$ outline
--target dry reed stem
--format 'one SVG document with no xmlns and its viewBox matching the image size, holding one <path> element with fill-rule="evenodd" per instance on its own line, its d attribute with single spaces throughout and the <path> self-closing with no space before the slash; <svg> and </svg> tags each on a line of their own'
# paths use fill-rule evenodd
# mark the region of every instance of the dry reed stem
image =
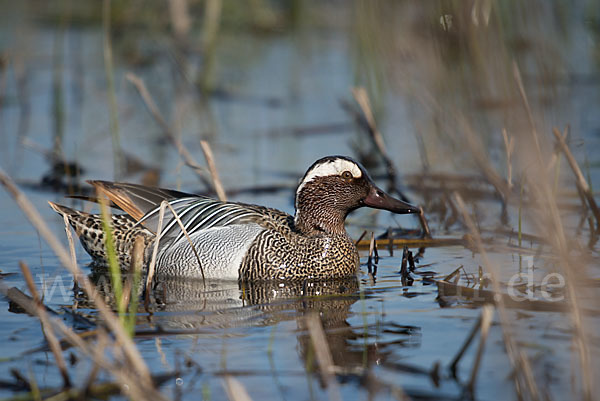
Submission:
<svg viewBox="0 0 600 401">
<path fill-rule="evenodd" d="M 505 148 L 507 160 L 507 179 L 506 179 L 509 189 L 512 189 L 513 186 L 512 181 L 512 155 L 514 152 L 515 146 L 514 137 L 509 136 L 505 128 L 503 127 L 502 132 Z"/>
<path fill-rule="evenodd" d="M 69 249 L 71 258 L 73 265 L 77 265 L 75 247 L 70 225 L 66 214 L 63 214 L 63 219 L 65 226 L 65 230 L 69 245 Z"/>
<path fill-rule="evenodd" d="M 422 236 L 425 238 L 432 238 L 432 237 L 428 223 L 425 217 L 423 207 L 419 206 L 420 211 L 418 215 L 421 226 L 422 226 L 423 232 Z"/>
<path fill-rule="evenodd" d="M 108 101 L 110 122 L 110 128 L 112 141 L 115 173 L 114 173 L 117 178 L 123 173 L 123 157 L 120 142 L 118 116 L 118 109 L 114 83 L 113 56 L 110 31 L 111 27 L 111 0 L 104 0 L 102 6 L 103 40 L 103 56 L 107 82 Z"/>
<path fill-rule="evenodd" d="M 225 390 L 230 401 L 252 401 L 252 399 L 249 395 L 244 385 L 237 379 L 230 375 L 225 375 L 222 383 Z"/>
<path fill-rule="evenodd" d="M 167 203 L 167 207 L 169 208 L 186 238 L 193 251 L 199 265 L 202 276 L 204 286 L 205 284 L 205 276 L 202 265 L 200 257 L 187 231 L 187 230 L 174 209 L 171 204 Z"/>
<path fill-rule="evenodd" d="M 363 230 L 362 234 L 359 237 L 355 242 L 355 246 L 358 246 L 359 243 L 361 243 L 362 239 L 366 236 L 367 232 L 367 230 Z"/>
<path fill-rule="evenodd" d="M 597 231 L 600 231 L 600 211 L 588 183 L 579 166 L 563 137 L 557 128 L 553 128 L 553 132 L 557 142 L 564 154 L 576 178 L 576 184 L 579 189 L 584 195 L 592 211 L 597 222 Z"/>
<path fill-rule="evenodd" d="M 127 334 L 123 326 L 115 315 L 106 304 L 94 286 L 89 280 L 88 276 L 81 271 L 77 265 L 72 263 L 68 253 L 63 246 L 56 238 L 44 221 L 37 210 L 22 192 L 16 186 L 10 177 L 0 169 L 0 182 L 7 190 L 35 228 L 52 249 L 62 263 L 78 282 L 80 287 L 84 290 L 86 294 L 94 303 L 99 313 L 115 336 L 120 343 L 133 371 L 138 377 L 140 384 L 149 388 L 153 388 L 149 371 L 145 363 L 135 345 Z"/>
<path fill-rule="evenodd" d="M 339 401 L 337 400 L 342 400 L 338 383 L 335 374 L 335 368 L 332 357 L 320 319 L 317 313 L 310 313 L 305 318 L 306 326 L 309 332 L 310 337 L 315 350 L 315 355 L 320 368 L 320 372 L 324 382 L 326 384 L 330 400 Z"/>
<path fill-rule="evenodd" d="M 491 165 L 484 147 L 466 118 L 458 113 L 450 113 L 450 116 L 454 117 L 454 122 L 461 128 L 461 132 L 467 137 L 464 143 L 472 155 L 473 159 L 477 166 L 481 171 L 486 180 L 493 186 L 498 194 L 506 201 L 510 198 L 510 191 L 506 182 L 495 170 Z M 447 110 L 441 107 L 435 98 L 428 93 L 422 91 L 418 93 L 418 97 L 425 106 L 440 114 L 447 114 Z M 448 129 L 448 132 L 456 143 L 462 142 L 454 132 Z"/>
<path fill-rule="evenodd" d="M 165 398 L 155 389 L 153 385 L 149 386 L 140 381 L 140 377 L 135 370 L 125 367 L 118 361 L 114 363 L 109 361 L 103 353 L 97 353 L 97 347 L 92 346 L 83 340 L 82 336 L 77 334 L 64 324 L 61 319 L 48 317 L 49 323 L 62 334 L 66 341 L 78 349 L 85 355 L 89 357 L 103 369 L 110 373 L 123 386 L 127 386 L 131 392 L 129 395 L 134 399 L 142 399 L 165 400 Z M 21 306 L 30 315 L 39 317 L 37 304 L 29 298 L 21 297 L 12 297 L 9 289 L 0 282 L 0 293 L 4 295 Z M 117 340 L 112 346 L 121 349 L 118 344 Z"/>
<path fill-rule="evenodd" d="M 371 107 L 367 92 L 363 87 L 352 88 L 352 93 L 355 100 L 359 106 L 366 123 L 365 128 L 375 146 L 379 152 L 384 162 L 387 172 L 389 182 L 389 186 L 388 190 L 397 192 L 400 197 L 405 201 L 409 201 L 399 188 L 397 181 L 398 174 L 392 161 L 387 152 L 383 138 L 377 127 L 376 122 Z"/>
<path fill-rule="evenodd" d="M 398 174 L 392 161 L 387 152 L 383 138 L 377 127 L 366 90 L 362 87 L 352 88 L 352 93 L 355 100 L 358 104 L 366 120 L 368 127 L 368 132 L 372 140 L 382 157 L 388 174 L 390 190 L 394 190 L 400 197 L 403 201 L 409 201 L 399 188 L 397 181 Z M 429 227 L 422 208 L 419 217 L 419 221 L 426 236 L 431 237 Z"/>
<path fill-rule="evenodd" d="M 178 40 L 182 40 L 186 39 L 190 30 L 191 26 L 191 20 L 189 15 L 188 2 L 187 0 L 168 0 L 169 6 L 170 18 L 175 35 Z"/>
<path fill-rule="evenodd" d="M 134 276 L 141 274 L 144 256 L 144 240 L 142 236 L 137 236 L 134 241 L 130 254 L 130 264 L 127 278 L 123 289 L 122 302 L 128 307 L 132 299 L 132 289 L 137 292 L 138 288 L 134 288 Z"/>
<path fill-rule="evenodd" d="M 454 193 L 454 200 L 458 208 L 461 212 L 466 225 L 471 232 L 472 240 L 475 244 L 480 254 L 483 263 L 490 273 L 494 291 L 498 295 L 495 299 L 503 331 L 504 340 L 508 355 L 516 373 L 515 378 L 519 384 L 516 390 L 527 389 L 531 399 L 536 400 L 540 399 L 539 392 L 528 360 L 523 352 L 518 347 L 517 343 L 512 337 L 510 320 L 505 307 L 503 298 L 501 295 L 500 283 L 498 279 L 496 266 L 491 262 L 483 246 L 481 236 L 474 221 L 468 213 L 462 197 L 458 193 Z"/>
<path fill-rule="evenodd" d="M 524 88 L 519 68 L 516 62 L 517 61 L 513 61 L 513 74 L 517 85 L 519 90 L 520 95 L 525 107 L 531 128 L 532 137 L 534 141 L 536 148 L 536 152 L 538 164 L 541 166 L 543 165 L 542 152 L 538 134 L 530 105 Z"/>
<path fill-rule="evenodd" d="M 396 177 L 395 169 L 387 153 L 382 136 L 377 127 L 368 96 L 368 95 L 364 87 L 352 88 L 352 93 L 355 100 L 361 109 L 369 127 L 369 133 L 372 137 L 374 143 L 384 159 L 386 166 L 391 177 Z"/>
<path fill-rule="evenodd" d="M 132 248 L 131 255 L 131 263 L 130 272 L 132 273 L 141 272 L 143 267 L 144 257 L 144 238 L 139 234 L 134 241 L 134 244 Z"/>
<path fill-rule="evenodd" d="M 151 261 L 149 266 L 146 284 L 146 288 L 145 307 L 147 308 L 149 304 L 149 295 L 153 278 L 155 271 L 156 260 L 159 244 L 161 237 L 165 208 L 169 208 L 186 238 L 193 251 L 198 263 L 202 276 L 204 286 L 205 284 L 205 276 L 200 257 L 184 225 L 180 219 L 177 213 L 174 209 L 168 202 L 163 200 L 160 207 L 159 214 L 159 219 L 157 231 Z"/>
<path fill-rule="evenodd" d="M 63 380 L 64 387 L 66 388 L 71 387 L 71 380 L 68 373 L 60 344 L 55 334 L 49 319 L 47 312 L 40 299 L 30 270 L 26 264 L 21 261 L 19 265 L 37 309 L 36 315 L 38 316 L 42 324 L 43 333 L 48 343 L 49 347 L 55 358 L 59 370 Z"/>
<path fill-rule="evenodd" d="M 507 183 L 497 172 L 490 163 L 488 155 L 483 145 L 467 120 L 462 116 L 457 116 L 456 119 L 466 137 L 466 144 L 472 155 L 477 166 L 482 172 L 486 179 L 496 190 L 505 202 L 509 200 L 510 196 L 510 189 Z"/>
<path fill-rule="evenodd" d="M 546 180 L 536 180 L 531 192 L 539 205 L 545 205 L 541 212 L 545 213 L 546 223 L 550 223 L 550 231 L 545 227 L 546 232 L 550 232 L 549 240 L 554 242 L 554 250 L 561 262 L 562 270 L 566 277 L 567 294 L 572 310 L 571 316 L 575 333 L 574 342 L 578 351 L 582 378 L 583 395 L 585 400 L 591 400 L 595 394 L 589 348 L 589 341 L 585 329 L 581 309 L 579 305 L 578 294 L 580 290 L 575 288 L 576 275 L 574 270 L 578 267 L 571 262 L 567 240 L 558 207 L 553 197 L 552 189 L 547 186 Z M 536 149 L 537 165 L 545 172 L 544 160 L 538 134 L 517 64 L 513 61 L 513 72 L 523 101 L 527 112 L 531 127 L 531 135 L 534 141 Z M 562 148 L 563 152 L 568 149 L 563 137 L 557 129 L 554 134 Z M 573 156 L 569 162 L 572 168 L 577 165 Z M 595 216 L 600 229 L 600 221 L 597 214 Z M 595 205 L 594 199 L 591 195 L 589 199 Z M 581 183 L 578 178 L 578 188 Z"/>
<path fill-rule="evenodd" d="M 89 390 L 93 385 L 95 381 L 100 370 L 100 366 L 96 362 L 96 360 L 102 357 L 109 342 L 108 335 L 104 329 L 100 328 L 96 336 L 97 340 L 96 346 L 94 347 L 95 351 L 95 354 L 92 360 L 94 363 L 90 372 L 83 387 L 84 391 L 84 394 L 89 394 Z"/>
<path fill-rule="evenodd" d="M 159 211 L 158 225 L 151 260 L 149 264 L 145 287 L 145 306 L 147 310 L 150 302 L 150 292 L 152 287 L 152 283 L 154 275 L 159 244 L 161 238 L 163 225 L 164 215 L 168 202 L 164 200 L 161 203 Z"/>
<path fill-rule="evenodd" d="M 456 369 L 458 365 L 464 354 L 471 344 L 476 334 L 480 331 L 482 320 L 482 315 L 481 313 L 476 322 L 473 326 L 469 334 L 465 340 L 463 344 L 453 359 L 449 367 L 450 370 L 455 377 L 456 374 Z M 444 281 L 449 281 L 460 271 L 461 267 L 459 267 L 444 279 Z"/>
<path fill-rule="evenodd" d="M 483 352 L 491 324 L 494 310 L 493 306 L 489 305 L 483 305 L 481 313 L 481 331 L 480 340 L 476 354 L 475 360 L 472 369 L 470 379 L 468 385 L 469 391 L 473 392 Z"/>
<path fill-rule="evenodd" d="M 219 199 L 224 202 L 227 201 L 227 198 L 218 173 L 214 159 L 214 156 L 211 148 L 208 142 L 202 139 L 200 142 L 202 150 L 204 154 L 209 170 L 212 179 L 213 185 Z"/>
<path fill-rule="evenodd" d="M 176 149 L 186 164 L 192 169 L 207 188 L 213 189 L 210 183 L 202 173 L 206 169 L 197 163 L 197 162 L 184 146 L 180 139 L 174 133 L 160 113 L 158 108 L 152 97 L 147 89 L 143 80 L 133 73 L 126 73 L 126 79 L 134 85 L 151 114 L 163 131 L 165 135 Z"/>
</svg>

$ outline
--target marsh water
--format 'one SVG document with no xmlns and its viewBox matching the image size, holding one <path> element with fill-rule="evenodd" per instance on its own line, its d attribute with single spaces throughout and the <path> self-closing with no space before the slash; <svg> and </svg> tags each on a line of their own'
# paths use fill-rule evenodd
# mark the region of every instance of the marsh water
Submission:
<svg viewBox="0 0 600 401">
<path fill-rule="evenodd" d="M 48 200 L 91 211 L 93 207 L 64 195 L 86 192 L 86 178 L 140 182 L 204 194 L 207 190 L 168 140 L 126 74 L 142 78 L 167 124 L 201 165 L 205 165 L 200 139 L 211 144 L 220 178 L 231 200 L 270 206 L 294 214 L 293 188 L 308 166 L 321 156 L 344 153 L 361 161 L 383 187 L 386 183 L 386 172 L 372 141 L 343 104 L 353 103 L 351 88 L 365 86 L 388 153 L 399 173 L 400 188 L 414 203 L 423 205 L 434 238 L 455 239 L 457 244 L 409 249 L 417 257 L 408 282 L 401 275 L 403 248 L 380 248 L 375 275 L 367 268 L 368 249 L 361 249 L 361 270 L 356 280 L 337 282 L 270 283 L 241 285 L 236 282 L 158 281 L 149 313 L 141 308 L 137 318 L 135 342 L 153 374 L 178 372 L 160 387 L 169 398 L 188 399 L 226 399 L 223 377 L 237 377 L 253 399 L 313 400 L 329 397 L 318 370 L 305 318 L 316 312 L 323 325 L 343 399 L 395 399 L 401 390 L 413 399 L 464 399 L 477 347 L 470 346 L 453 376 L 448 367 L 480 316 L 481 301 L 446 293 L 435 283 L 461 268 L 458 283 L 467 288 L 483 287 L 488 266 L 474 247 L 462 239 L 469 231 L 449 201 L 455 188 L 461 193 L 487 243 L 487 256 L 498 269 L 499 279 L 518 301 L 526 298 L 559 303 L 566 297 L 553 258 L 537 227 L 526 218 L 533 206 L 512 202 L 505 209 L 476 160 L 457 139 L 450 114 L 464 114 L 481 137 L 482 149 L 503 178 L 508 174 L 502 128 L 518 137 L 528 124 L 513 79 L 513 62 L 517 63 L 541 134 L 551 139 L 551 127 L 571 125 L 570 145 L 593 188 L 600 187 L 599 12 L 592 2 L 538 2 L 534 3 L 477 1 L 467 7 L 449 2 L 289 2 L 223 2 L 220 28 L 210 32 L 203 3 L 191 2 L 192 26 L 183 44 L 174 38 L 165 5 L 112 4 L 109 28 L 100 2 L 0 2 L 0 7 L 0 167 L 11 175 L 55 233 L 66 244 L 63 221 L 47 206 Z M 28 292 L 18 266 L 21 260 L 29 266 L 48 306 L 79 332 L 95 326 L 97 311 L 73 288 L 72 278 L 6 192 L 0 190 L 0 283 Z M 581 398 L 571 316 L 565 311 L 522 306 L 516 301 L 507 310 L 512 332 L 531 363 L 537 385 L 546 399 Z M 61 378 L 36 320 L 2 298 L 0 307 L 0 399 L 19 394 L 10 385 L 15 370 L 42 388 L 61 387 Z M 598 246 L 593 240 L 565 160 L 558 176 L 561 214 L 572 240 L 581 243 L 588 280 L 584 297 L 594 379 L 598 378 L 599 335 L 598 304 Z M 503 328 L 495 314 L 473 391 L 477 400 L 517 399 L 511 362 L 507 355 Z M 417 218 L 361 209 L 347 217 L 347 230 L 355 240 L 366 230 L 377 237 L 418 238 L 422 229 Z M 73 348 L 68 369 L 75 383 L 85 383 L 93 364 Z M 109 289 L 106 272 L 89 267 L 90 258 L 77 243 L 77 261 L 100 287 Z M 78 166 L 74 177 L 65 176 L 64 160 Z M 106 30 L 111 32 L 111 45 L 106 49 Z M 97 380 L 112 380 L 104 372 Z"/>
</svg>

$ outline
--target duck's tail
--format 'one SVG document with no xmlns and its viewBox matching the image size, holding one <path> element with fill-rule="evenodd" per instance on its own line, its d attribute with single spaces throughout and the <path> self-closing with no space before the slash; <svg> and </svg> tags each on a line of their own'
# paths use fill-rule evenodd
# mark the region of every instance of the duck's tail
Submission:
<svg viewBox="0 0 600 401">
<path fill-rule="evenodd" d="M 75 210 L 68 207 L 51 202 L 49 202 L 51 208 L 61 215 L 66 217 L 69 223 L 74 229 L 82 245 L 88 254 L 93 258 L 95 262 L 106 264 L 108 259 L 106 251 L 105 242 L 106 235 L 103 229 L 101 216 L 97 214 L 91 214 Z M 146 247 L 153 242 L 155 235 L 151 232 L 140 225 L 136 225 L 136 221 L 131 217 L 125 214 L 111 215 L 111 224 L 117 257 L 120 264 L 123 268 L 129 266 L 131 250 L 136 237 L 142 235 Z"/>
</svg>

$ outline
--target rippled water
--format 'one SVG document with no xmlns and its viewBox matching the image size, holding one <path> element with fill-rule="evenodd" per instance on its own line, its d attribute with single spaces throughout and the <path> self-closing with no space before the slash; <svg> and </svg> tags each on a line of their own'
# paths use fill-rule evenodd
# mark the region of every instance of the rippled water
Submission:
<svg viewBox="0 0 600 401">
<path fill-rule="evenodd" d="M 199 56 L 200 32 L 193 29 L 190 53 L 179 52 L 160 21 L 117 26 L 113 35 L 114 76 L 120 143 L 125 153 L 144 162 L 139 172 L 114 173 L 109 104 L 100 19 L 85 20 L 75 6 L 68 17 L 33 2 L 1 2 L 0 49 L 4 61 L 0 79 L 0 167 L 12 175 L 60 239 L 65 238 L 62 220 L 47 207 L 46 200 L 68 203 L 63 192 L 39 184 L 52 168 L 40 149 L 52 150 L 58 139 L 63 157 L 83 166 L 82 179 L 117 179 L 135 182 L 151 178 L 164 187 L 203 192 L 202 184 L 181 161 L 126 76 L 131 71 L 144 79 L 162 114 L 193 156 L 204 165 L 199 140 L 206 139 L 211 144 L 222 181 L 234 200 L 265 205 L 293 213 L 293 188 L 309 164 L 325 154 L 347 154 L 361 159 L 376 178 L 384 175 L 368 139 L 339 103 L 352 100 L 351 87 L 367 84 L 387 148 L 413 201 L 433 207 L 442 195 L 419 190 L 417 174 L 424 170 L 478 175 L 479 169 L 457 148 L 447 144 L 444 115 L 427 109 L 426 94 L 433 95 L 450 114 L 458 108 L 474 119 L 476 128 L 491 132 L 484 143 L 494 161 L 504 160 L 500 130 L 512 124 L 515 99 L 505 98 L 502 87 L 494 88 L 493 68 L 476 77 L 462 59 L 461 46 L 431 39 L 448 5 L 427 6 L 414 2 L 384 9 L 334 3 L 308 9 L 298 29 L 265 29 L 225 18 L 215 52 L 215 89 L 205 98 L 192 79 L 201 75 L 205 61 Z M 240 288 L 237 282 L 159 282 L 152 301 L 153 315 L 140 310 L 135 341 L 153 373 L 181 371 L 162 387 L 169 397 L 225 399 L 222 378 L 227 372 L 242 382 L 253 399 L 326 399 L 328 395 L 317 369 L 305 317 L 314 312 L 319 313 L 338 374 L 343 399 L 390 399 L 399 387 L 415 399 L 461 399 L 475 356 L 473 345 L 461 362 L 455 379 L 447 368 L 480 315 L 479 304 L 440 293 L 435 282 L 461 267 L 477 281 L 482 257 L 461 245 L 427 248 L 417 261 L 413 285 L 403 285 L 400 273 L 402 249 L 381 249 L 376 277 L 367 273 L 367 251 L 361 251 L 362 268 L 357 281 L 295 284 L 272 283 Z M 596 20 L 581 6 L 566 10 L 550 1 L 537 9 L 509 3 L 491 8 L 494 19 L 514 15 L 514 26 L 504 32 L 522 66 L 528 89 L 544 127 L 569 123 L 574 134 L 572 145 L 580 161 L 585 159 L 592 186 L 600 187 L 598 89 Z M 71 291 L 72 279 L 5 192 L 0 190 L 0 268 L 5 286 L 26 289 L 17 262 L 28 263 L 40 288 L 45 282 L 45 304 L 61 313 L 78 303 L 79 311 L 95 320 L 95 310 Z M 575 361 L 570 320 L 563 313 L 533 311 L 517 308 L 508 311 L 520 344 L 532 361 L 538 386 L 553 399 L 565 399 L 580 391 L 568 375 Z M 60 387 L 61 379 L 51 354 L 44 349 L 38 319 L 13 311 L 5 297 L 0 302 L 0 380 L 11 381 L 11 368 L 36 379 L 40 387 Z M 487 341 L 475 393 L 478 399 L 516 399 L 501 328 L 496 317 Z M 530 249 L 519 254 L 514 247 L 496 248 L 490 253 L 504 283 L 533 264 L 532 277 L 540 284 L 554 263 L 547 250 L 531 242 Z M 509 208 L 506 225 L 500 224 L 501 202 L 475 197 L 466 201 L 475 209 L 484 232 L 506 245 L 516 245 L 517 237 L 491 233 L 496 227 L 517 231 L 517 208 Z M 419 229 L 415 218 L 362 210 L 348 217 L 348 230 L 355 239 L 366 229 L 382 235 L 389 228 Z M 448 223 L 449 217 L 433 211 L 428 217 L 435 237 L 462 238 L 466 231 L 460 222 Z M 78 357 L 69 368 L 76 384 L 86 380 L 91 364 L 75 350 L 65 351 Z M 90 259 L 78 245 L 78 261 L 97 283 L 104 275 L 86 266 Z M 593 360 L 598 360 L 597 313 L 590 318 Z M 446 64 L 425 63 L 427 51 L 444 53 Z M 590 251 L 592 276 L 598 277 L 597 246 Z M 578 210 L 564 213 L 569 226 L 578 224 Z M 86 324 L 64 314 L 68 324 L 84 331 Z M 447 35 L 461 35 L 461 15 L 455 15 L 455 29 Z M 0 398 L 15 395 L 10 389 L 0 386 Z M 274 192 L 243 191 L 273 185 Z M 585 243 L 587 226 L 574 235 Z M 519 21 L 531 17 L 534 28 Z M 361 32 L 369 38 L 366 44 L 359 41 Z M 425 138 L 426 156 L 418 139 Z M 535 64 L 554 57 L 555 63 Z M 577 209 L 577 197 L 567 201 Z M 535 229 L 524 222 L 525 233 Z M 481 82 L 491 82 L 487 93 Z M 472 284 L 463 275 L 460 284 Z"/>
</svg>

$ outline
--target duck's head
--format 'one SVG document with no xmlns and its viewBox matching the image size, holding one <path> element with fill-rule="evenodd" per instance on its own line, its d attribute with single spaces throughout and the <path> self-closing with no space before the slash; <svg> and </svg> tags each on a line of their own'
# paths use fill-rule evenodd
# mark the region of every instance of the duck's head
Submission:
<svg viewBox="0 0 600 401">
<path fill-rule="evenodd" d="M 366 171 L 360 164 L 348 157 L 342 156 L 329 156 L 318 160 L 307 170 L 296 191 L 295 208 L 296 206 L 295 223 L 296 228 L 305 234 L 316 234 L 320 232 L 331 233 L 345 233 L 344 221 L 348 213 L 363 206 L 387 210 L 397 214 L 418 213 L 419 208 L 392 197 L 376 186 Z"/>
</svg>

